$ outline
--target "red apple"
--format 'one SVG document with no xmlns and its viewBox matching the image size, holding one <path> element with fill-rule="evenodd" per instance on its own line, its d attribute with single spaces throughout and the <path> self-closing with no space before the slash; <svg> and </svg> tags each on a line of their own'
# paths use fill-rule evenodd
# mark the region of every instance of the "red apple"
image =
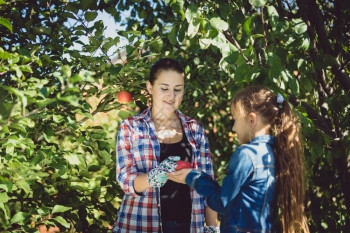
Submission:
<svg viewBox="0 0 350 233">
<path fill-rule="evenodd" d="M 176 166 L 175 170 L 180 170 L 186 168 L 192 168 L 191 164 L 190 163 L 186 161 L 180 161 L 182 160 L 176 162 L 177 164 L 177 168 Z"/>
<path fill-rule="evenodd" d="M 126 104 L 130 102 L 132 99 L 132 94 L 128 91 L 120 91 L 117 95 L 117 101 L 122 104 Z"/>
<path fill-rule="evenodd" d="M 48 230 L 47 227 L 44 225 L 39 225 L 38 229 L 40 233 L 55 233 L 60 232 L 60 229 L 56 226 L 52 227 L 51 225 Z"/>
</svg>

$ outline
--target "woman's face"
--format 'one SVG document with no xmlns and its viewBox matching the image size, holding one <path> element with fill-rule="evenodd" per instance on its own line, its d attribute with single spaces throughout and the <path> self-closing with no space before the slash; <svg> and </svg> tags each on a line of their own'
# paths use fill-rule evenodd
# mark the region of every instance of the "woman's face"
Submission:
<svg viewBox="0 0 350 233">
<path fill-rule="evenodd" d="M 156 80 L 152 86 L 149 81 L 147 84 L 147 90 L 151 93 L 152 97 L 152 105 L 157 111 L 161 113 L 168 114 L 174 112 L 178 108 L 181 103 L 184 93 L 184 74 L 171 70 L 164 70 L 159 72 Z"/>
</svg>

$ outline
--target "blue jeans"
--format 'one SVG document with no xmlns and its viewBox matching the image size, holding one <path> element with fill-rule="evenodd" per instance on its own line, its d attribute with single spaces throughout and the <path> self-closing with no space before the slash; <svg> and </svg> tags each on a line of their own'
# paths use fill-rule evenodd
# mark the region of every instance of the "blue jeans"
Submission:
<svg viewBox="0 0 350 233">
<path fill-rule="evenodd" d="M 190 233 L 190 223 L 184 223 L 173 221 L 163 221 L 162 224 L 163 233 Z"/>
</svg>

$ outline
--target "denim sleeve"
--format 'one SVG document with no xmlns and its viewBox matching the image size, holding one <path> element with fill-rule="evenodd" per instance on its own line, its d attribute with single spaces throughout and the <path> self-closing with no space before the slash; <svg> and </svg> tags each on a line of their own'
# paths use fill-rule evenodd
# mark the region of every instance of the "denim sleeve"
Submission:
<svg viewBox="0 0 350 233">
<path fill-rule="evenodd" d="M 227 207 L 235 200 L 242 186 L 249 181 L 249 177 L 253 170 L 253 164 L 249 155 L 245 151 L 238 148 L 233 154 L 228 165 L 227 170 L 227 174 L 223 181 L 222 186 L 221 186 L 207 174 L 203 172 L 196 171 L 194 170 L 190 172 L 186 178 L 186 183 L 194 189 L 200 194 L 204 196 L 209 206 L 214 210 L 222 214 L 226 212 Z"/>
</svg>

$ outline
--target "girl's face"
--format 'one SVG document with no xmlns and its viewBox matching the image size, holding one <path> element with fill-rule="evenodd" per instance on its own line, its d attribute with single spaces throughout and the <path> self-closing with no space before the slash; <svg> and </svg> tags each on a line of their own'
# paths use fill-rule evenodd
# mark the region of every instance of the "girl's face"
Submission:
<svg viewBox="0 0 350 233">
<path fill-rule="evenodd" d="M 152 96 L 152 105 L 158 112 L 162 112 L 167 115 L 174 112 L 178 108 L 181 103 L 184 93 L 184 74 L 171 70 L 163 70 L 165 71 L 160 71 L 153 85 L 151 85 L 149 81 L 147 84 L 147 88 L 149 92 Z"/>
<path fill-rule="evenodd" d="M 251 139 L 251 128 L 250 126 L 248 117 L 244 116 L 246 115 L 241 112 L 243 111 L 238 111 L 236 107 L 232 105 L 231 108 L 231 114 L 234 120 L 234 124 L 232 128 L 232 130 L 236 133 L 240 144 L 248 143 Z"/>
</svg>

